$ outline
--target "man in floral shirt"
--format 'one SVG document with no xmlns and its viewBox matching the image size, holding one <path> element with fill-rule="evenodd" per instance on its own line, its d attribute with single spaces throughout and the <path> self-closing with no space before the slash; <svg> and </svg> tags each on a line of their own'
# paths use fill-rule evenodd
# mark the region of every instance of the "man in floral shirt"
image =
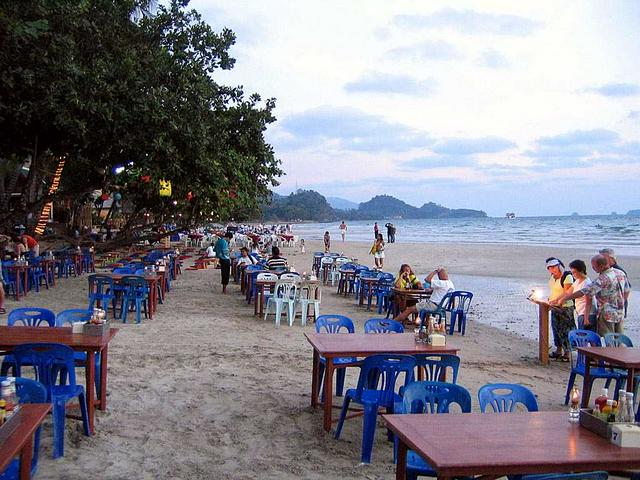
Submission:
<svg viewBox="0 0 640 480">
<path fill-rule="evenodd" d="M 598 306 L 597 319 L 599 336 L 603 336 L 607 333 L 623 333 L 624 313 L 624 301 L 629 292 L 629 284 L 624 271 L 610 267 L 607 258 L 602 255 L 596 255 L 591 260 L 592 269 L 600 275 L 594 282 L 582 289 L 570 295 L 565 295 L 552 303 L 560 303 L 587 295 L 595 296 Z"/>
</svg>

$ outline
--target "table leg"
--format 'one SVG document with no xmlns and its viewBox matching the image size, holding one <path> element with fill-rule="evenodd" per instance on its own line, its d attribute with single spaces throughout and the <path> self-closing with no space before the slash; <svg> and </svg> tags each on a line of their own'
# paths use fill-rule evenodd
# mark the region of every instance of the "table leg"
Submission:
<svg viewBox="0 0 640 480">
<path fill-rule="evenodd" d="M 34 433 L 32 433 L 27 440 L 23 446 L 20 453 L 19 480 L 29 480 L 31 477 L 31 467 L 33 451 L 33 445 Z"/>
<path fill-rule="evenodd" d="M 635 376 L 633 368 L 629 368 L 628 371 L 627 384 L 626 382 L 627 387 L 627 391 L 632 392 L 636 391 L 635 390 L 634 380 Z"/>
<path fill-rule="evenodd" d="M 407 447 L 403 440 L 399 438 L 398 441 L 397 462 L 396 467 L 396 480 L 405 480 L 406 478 Z"/>
<path fill-rule="evenodd" d="M 101 357 L 100 372 L 100 388 L 99 409 L 103 411 L 106 410 L 107 402 L 107 377 L 108 355 L 108 345 L 100 353 Z"/>
<path fill-rule="evenodd" d="M 319 405 L 318 398 L 319 362 L 319 355 L 318 351 L 314 348 L 313 352 L 312 369 L 312 379 L 311 406 L 315 408 Z"/>
<path fill-rule="evenodd" d="M 325 431 L 330 432 L 331 429 L 332 417 L 333 377 L 334 371 L 333 357 L 326 357 L 324 385 L 324 419 L 323 426 Z"/>
<path fill-rule="evenodd" d="M 585 373 L 583 379 L 583 387 L 581 405 L 582 408 L 588 408 L 589 404 L 591 385 L 590 373 L 591 363 L 592 360 L 590 356 L 584 353 L 585 359 Z"/>
<path fill-rule="evenodd" d="M 92 435 L 94 432 L 94 420 L 95 412 L 94 395 L 95 387 L 94 389 L 95 381 L 95 361 L 94 357 L 95 355 L 93 351 L 87 351 L 87 363 L 85 367 L 86 395 L 88 419 L 89 421 L 89 430 Z"/>
</svg>

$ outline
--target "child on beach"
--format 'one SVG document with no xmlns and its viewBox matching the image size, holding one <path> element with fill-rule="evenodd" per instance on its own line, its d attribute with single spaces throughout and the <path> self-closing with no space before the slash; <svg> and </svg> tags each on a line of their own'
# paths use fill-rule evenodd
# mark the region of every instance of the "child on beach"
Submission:
<svg viewBox="0 0 640 480">
<path fill-rule="evenodd" d="M 325 231 L 324 238 L 324 251 L 325 253 L 329 253 L 330 251 L 330 235 L 328 231 Z"/>
</svg>

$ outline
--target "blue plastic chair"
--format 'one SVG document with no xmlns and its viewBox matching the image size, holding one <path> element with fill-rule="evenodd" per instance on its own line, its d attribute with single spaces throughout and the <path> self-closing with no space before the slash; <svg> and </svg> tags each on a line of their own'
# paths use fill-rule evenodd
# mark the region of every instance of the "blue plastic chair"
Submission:
<svg viewBox="0 0 640 480">
<path fill-rule="evenodd" d="M 605 346 L 618 347 L 629 347 L 633 348 L 633 344 L 631 339 L 627 335 L 620 333 L 607 333 L 604 337 Z"/>
<path fill-rule="evenodd" d="M 633 348 L 633 343 L 631 339 L 627 336 L 621 333 L 607 333 L 604 337 L 605 346 L 616 347 L 629 348 Z M 640 374 L 635 374 L 635 381 L 634 398 L 637 398 L 638 388 L 640 385 Z M 627 375 L 627 371 L 623 369 L 615 369 L 623 376 Z M 640 408 L 639 410 L 638 410 L 640 415 Z"/>
<path fill-rule="evenodd" d="M 386 334 L 389 333 L 404 333 L 404 326 L 400 322 L 390 319 L 373 318 L 366 321 L 364 325 L 364 333 Z"/>
<path fill-rule="evenodd" d="M 487 406 L 491 406 L 494 412 L 498 413 L 507 412 L 512 412 L 516 409 L 518 404 L 522 405 L 530 412 L 538 412 L 538 407 L 536 397 L 532 391 L 522 385 L 514 384 L 498 383 L 496 384 L 487 384 L 481 387 L 478 392 L 478 396 L 481 412 L 485 412 Z"/>
<path fill-rule="evenodd" d="M 92 315 L 92 310 L 80 309 L 69 309 L 61 311 L 57 314 L 55 327 L 60 327 L 71 326 L 75 322 L 86 322 L 90 320 Z M 94 356 L 95 360 L 95 387 L 98 398 L 100 395 L 100 375 L 101 355 L 97 352 Z M 87 356 L 86 352 L 82 352 L 74 351 L 74 359 L 77 366 L 85 368 Z"/>
<path fill-rule="evenodd" d="M 435 308 L 431 309 L 420 310 L 418 313 L 423 322 L 425 318 L 430 315 L 435 316 L 441 319 L 446 319 L 446 314 L 450 307 L 452 296 L 454 292 L 452 291 L 446 294 Z"/>
<path fill-rule="evenodd" d="M 113 269 L 112 273 L 118 275 L 134 275 L 136 270 L 139 267 L 132 267 L 126 266 L 128 267 L 117 267 Z"/>
<path fill-rule="evenodd" d="M 570 331 L 568 336 L 571 352 L 571 358 L 572 366 L 570 376 L 568 381 L 564 404 L 567 405 L 569 401 L 570 391 L 574 384 L 576 375 L 581 375 L 584 379 L 585 371 L 585 359 L 583 353 L 573 351 L 580 347 L 594 346 L 601 347 L 601 339 L 598 334 L 592 331 L 575 329 Z M 622 375 L 614 370 L 600 366 L 590 368 L 590 389 L 595 379 L 615 380 L 616 384 L 615 391 L 616 397 L 619 390 L 625 383 L 626 376 Z"/>
<path fill-rule="evenodd" d="M 415 367 L 415 360 L 412 356 L 404 355 L 372 355 L 363 360 L 356 389 L 348 389 L 345 395 L 343 404 L 336 430 L 335 438 L 339 439 L 341 432 L 351 401 L 362 405 L 364 409 L 361 462 L 370 464 L 377 417 L 379 408 L 386 408 L 387 413 L 392 413 L 394 403 L 402 399 L 396 391 L 396 384 L 403 373 L 405 378 L 404 385 L 409 384 L 413 379 L 413 371 Z"/>
<path fill-rule="evenodd" d="M 35 289 L 36 292 L 39 292 L 43 281 L 45 286 L 48 291 L 49 287 L 49 281 L 44 270 L 41 266 L 39 258 L 33 258 L 30 262 L 31 267 L 28 271 L 28 277 L 29 289 Z"/>
<path fill-rule="evenodd" d="M 109 275 L 93 274 L 88 276 L 88 294 L 89 302 L 88 309 L 93 310 L 97 305 L 104 309 L 108 315 L 109 305 L 111 301 L 115 316 L 115 307 L 116 299 L 114 283 L 113 279 Z"/>
<path fill-rule="evenodd" d="M 338 334 L 344 331 L 348 333 L 355 333 L 355 328 L 352 320 L 346 316 L 338 315 L 321 315 L 316 319 L 315 328 L 317 333 Z M 357 357 L 339 357 L 333 359 L 333 363 L 336 368 L 336 396 L 342 396 L 346 371 L 346 367 L 351 366 L 358 366 L 359 362 Z M 324 378 L 326 359 L 320 355 L 319 376 L 318 388 L 320 392 L 323 392 L 322 386 Z"/>
<path fill-rule="evenodd" d="M 449 335 L 453 334 L 455 325 L 457 320 L 458 326 L 458 332 L 463 335 L 465 334 L 467 313 L 470 307 L 473 296 L 473 293 L 466 291 L 455 291 L 451 293 L 449 304 L 447 309 L 450 313 L 450 320 Z"/>
<path fill-rule="evenodd" d="M 48 309 L 37 307 L 24 307 L 12 310 L 8 315 L 7 324 L 9 327 L 17 325 L 21 326 L 38 327 L 44 326 L 55 327 L 55 313 Z M 17 376 L 15 357 L 11 354 L 6 354 L 0 367 L 0 376 L 7 376 L 10 369 L 13 369 L 14 376 Z"/>
<path fill-rule="evenodd" d="M 47 392 L 47 400 L 52 403 L 54 439 L 53 459 L 64 455 L 64 442 L 65 408 L 69 401 L 77 397 L 80 406 L 85 436 L 90 436 L 89 425 L 84 387 L 76 384 L 74 354 L 72 349 L 66 345 L 51 343 L 33 343 L 19 345 L 14 348 L 13 354 L 16 360 L 17 376 L 21 376 L 21 370 L 23 366 L 33 366 L 35 370 L 36 380 L 43 384 Z"/>
<path fill-rule="evenodd" d="M 456 355 L 448 354 L 415 354 L 414 356 L 418 370 L 421 370 L 427 381 L 439 381 L 446 376 L 447 369 L 451 369 L 451 383 L 456 384 L 460 362 L 460 358 Z"/>
<path fill-rule="evenodd" d="M 136 276 L 124 276 L 120 282 L 120 286 L 125 290 L 122 292 L 120 317 L 125 324 L 130 306 L 135 307 L 136 319 L 136 323 L 141 323 L 141 312 L 144 310 L 145 317 L 148 318 L 148 311 L 149 289 L 147 283 L 143 278 Z"/>
<path fill-rule="evenodd" d="M 402 400 L 394 405 L 394 413 L 399 414 L 417 413 L 432 414 L 440 414 L 449 413 L 450 404 L 457 404 L 462 413 L 471 413 L 471 397 L 469 393 L 463 386 L 442 382 L 421 381 L 411 383 L 405 388 Z M 406 479 L 413 480 L 420 476 L 437 476 L 437 474 L 425 460 L 413 450 L 407 450 Z M 398 441 L 396 436 L 394 443 L 394 462 L 397 462 L 397 451 Z"/>
<path fill-rule="evenodd" d="M 45 387 L 40 383 L 31 379 L 16 377 L 16 393 L 21 404 L 34 403 L 47 403 L 47 393 Z M 11 462 L 0 475 L 0 480 L 19 480 L 20 461 L 17 457 L 11 461 Z M 34 476 L 37 470 L 38 462 L 41 427 L 38 427 L 34 434 L 33 451 L 31 463 L 31 476 Z M 6 380 L 6 377 L 0 377 L 0 381 Z"/>
<path fill-rule="evenodd" d="M 6 267 L 15 262 L 8 262 L 0 261 L 1 266 L 2 270 L 2 274 L 5 291 L 7 295 L 13 295 L 17 299 L 19 288 L 19 278 L 16 278 L 15 272 L 10 273 L 9 269 Z"/>
</svg>

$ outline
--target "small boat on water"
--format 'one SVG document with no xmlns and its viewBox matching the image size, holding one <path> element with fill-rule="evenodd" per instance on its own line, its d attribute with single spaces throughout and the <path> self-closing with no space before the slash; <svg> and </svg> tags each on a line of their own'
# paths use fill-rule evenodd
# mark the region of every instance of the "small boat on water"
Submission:
<svg viewBox="0 0 640 480">
<path fill-rule="evenodd" d="M 505 218 L 510 219 L 515 219 L 516 217 L 515 213 L 511 212 L 509 212 L 505 214 Z"/>
</svg>

